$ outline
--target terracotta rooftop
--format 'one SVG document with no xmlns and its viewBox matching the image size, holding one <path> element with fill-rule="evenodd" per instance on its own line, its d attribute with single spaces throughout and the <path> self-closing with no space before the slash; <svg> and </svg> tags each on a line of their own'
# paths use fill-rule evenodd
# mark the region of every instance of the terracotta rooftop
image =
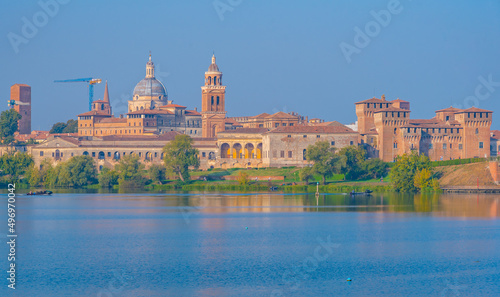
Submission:
<svg viewBox="0 0 500 297">
<path fill-rule="evenodd" d="M 463 110 L 461 109 L 460 109 L 450 106 L 449 108 L 441 109 L 442 110 L 437 110 L 436 113 L 439 112 L 459 112 Z"/>
<path fill-rule="evenodd" d="M 267 113 L 261 113 L 261 114 L 254 116 L 248 117 L 251 118 L 266 118 L 271 115 Z"/>
<path fill-rule="evenodd" d="M 490 133 L 492 139 L 500 140 L 500 130 L 491 130 Z"/>
<path fill-rule="evenodd" d="M 230 124 L 232 124 L 234 126 L 243 126 L 240 123 L 235 120 L 231 118 L 226 118 L 225 121 L 225 123 Z"/>
<path fill-rule="evenodd" d="M 355 104 L 372 103 L 391 103 L 388 101 L 384 100 L 375 97 L 365 100 L 357 102 Z"/>
<path fill-rule="evenodd" d="M 219 134 L 228 134 L 232 133 L 249 134 L 261 134 L 269 131 L 269 129 L 265 128 L 238 128 L 234 130 L 229 130 L 216 133 Z"/>
<path fill-rule="evenodd" d="M 186 108 L 186 106 L 184 106 L 176 104 L 166 104 L 168 105 L 159 106 L 160 109 L 167 108 Z"/>
<path fill-rule="evenodd" d="M 185 110 L 186 115 L 192 115 L 192 116 L 196 115 L 200 115 L 202 114 L 194 110 Z"/>
<path fill-rule="evenodd" d="M 440 121 L 435 118 L 431 118 L 433 119 L 411 119 L 409 120 L 409 124 L 430 124 L 439 123 Z"/>
<path fill-rule="evenodd" d="M 94 111 L 90 111 L 77 115 L 80 116 L 110 116 L 110 115 L 104 112 L 98 111 L 92 110 Z"/>
<path fill-rule="evenodd" d="M 409 101 L 406 101 L 398 98 L 389 102 L 398 102 L 409 103 Z"/>
<path fill-rule="evenodd" d="M 296 117 L 284 112 L 280 111 L 278 112 L 277 112 L 267 117 L 268 118 L 282 118 L 295 119 Z"/>
<path fill-rule="evenodd" d="M 276 128 L 267 133 L 357 133 L 349 128 L 345 126 L 341 125 L 341 126 L 337 125 L 333 126 L 312 126 L 299 125 L 295 126 L 287 126 L 283 127 L 283 126 Z"/>
<path fill-rule="evenodd" d="M 166 141 L 174 139 L 176 135 L 180 134 L 182 134 L 176 131 L 170 131 L 168 132 L 163 134 L 155 135 L 138 135 L 136 136 L 132 135 L 128 136 L 116 135 L 102 136 L 102 140 L 111 141 L 139 141 L 158 140 L 162 140 Z"/>
<path fill-rule="evenodd" d="M 324 122 L 316 124 L 314 125 L 317 126 L 344 126 L 343 124 L 337 121 L 331 121 L 327 122 Z"/>
<path fill-rule="evenodd" d="M 486 110 L 484 109 L 480 109 L 475 107 L 471 107 L 471 108 L 466 109 L 456 112 L 457 113 L 475 112 L 487 112 L 492 113 L 492 111 Z"/>
</svg>

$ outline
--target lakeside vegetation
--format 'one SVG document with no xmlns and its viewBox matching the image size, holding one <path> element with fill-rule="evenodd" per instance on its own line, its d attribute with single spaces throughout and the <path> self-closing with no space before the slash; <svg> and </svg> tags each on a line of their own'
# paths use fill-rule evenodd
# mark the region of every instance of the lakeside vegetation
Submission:
<svg viewBox="0 0 500 297">
<path fill-rule="evenodd" d="M 164 148 L 164 164 L 152 164 L 146 168 L 137 155 L 124 156 L 114 168 L 104 168 L 98 174 L 94 159 L 89 156 L 77 156 L 53 166 L 49 159 L 43 160 L 39 168 L 34 166 L 33 159 L 28 154 L 19 152 L 3 155 L 0 159 L 0 167 L 3 182 L 18 182 L 21 188 L 93 188 L 202 191 L 266 191 L 270 189 L 296 193 L 315 192 L 318 186 L 322 193 L 361 192 L 369 189 L 376 192 L 396 191 L 401 192 L 424 192 L 439 191 L 439 186 L 432 162 L 425 156 L 420 156 L 416 153 L 400 156 L 395 163 L 389 164 L 377 159 L 366 159 L 366 153 L 362 147 L 356 146 L 345 147 L 337 152 L 328 142 L 319 142 L 308 147 L 306 157 L 313 166 L 303 168 L 293 167 L 249 169 L 211 169 L 204 171 L 199 170 L 198 151 L 192 147 L 192 139 L 185 135 L 179 135 Z M 283 179 L 272 181 L 270 177 Z"/>
</svg>

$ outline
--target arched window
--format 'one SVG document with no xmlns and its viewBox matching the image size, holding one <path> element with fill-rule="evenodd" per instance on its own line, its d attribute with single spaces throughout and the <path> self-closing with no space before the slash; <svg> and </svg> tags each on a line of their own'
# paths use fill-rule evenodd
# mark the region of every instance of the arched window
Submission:
<svg viewBox="0 0 500 297">
<path fill-rule="evenodd" d="M 217 80 L 216 82 L 217 78 L 215 75 L 213 78 L 213 81 L 214 85 L 217 85 Z"/>
<path fill-rule="evenodd" d="M 219 98 L 220 99 L 218 95 L 217 98 L 217 104 L 218 106 L 220 102 Z"/>
<path fill-rule="evenodd" d="M 307 160 L 307 156 L 306 158 L 307 154 L 307 149 L 303 149 L 303 160 Z"/>
<path fill-rule="evenodd" d="M 211 96 L 211 105 L 215 104 L 214 103 L 214 98 L 215 97 Z"/>
<path fill-rule="evenodd" d="M 478 134 L 479 130 L 478 132 L 478 128 L 475 129 L 475 134 Z"/>
<path fill-rule="evenodd" d="M 101 110 L 104 110 L 104 104 L 101 104 Z"/>
<path fill-rule="evenodd" d="M 208 84 L 211 85 L 212 84 L 212 80 L 210 76 L 208 79 Z"/>
</svg>

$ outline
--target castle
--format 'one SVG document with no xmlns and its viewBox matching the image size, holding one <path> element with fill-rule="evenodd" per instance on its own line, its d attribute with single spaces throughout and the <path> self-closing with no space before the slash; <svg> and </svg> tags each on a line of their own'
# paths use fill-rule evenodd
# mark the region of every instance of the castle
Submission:
<svg viewBox="0 0 500 297">
<path fill-rule="evenodd" d="M 326 141 L 337 149 L 353 145 L 361 145 L 368 151 L 368 157 L 377 158 L 390 162 L 400 155 L 414 151 L 427 155 L 432 160 L 446 160 L 463 158 L 484 157 L 497 154 L 498 131 L 490 131 L 493 112 L 477 108 L 459 109 L 452 107 L 436 111 L 436 116 L 430 119 L 410 119 L 410 102 L 399 99 L 389 101 L 383 96 L 354 103 L 358 125 L 344 125 L 335 121 L 327 122 L 302 116 L 296 113 L 277 112 L 273 114 L 264 113 L 254 116 L 227 117 L 226 104 L 226 88 L 223 84 L 222 75 L 214 55 L 204 77 L 204 84 L 201 88 L 201 111 L 173 103 L 168 96 L 167 89 L 155 76 L 155 67 L 150 55 L 146 65 L 146 77 L 136 85 L 126 114 L 115 117 L 112 112 L 107 82 L 103 98 L 92 102 L 92 110 L 78 115 L 78 136 L 58 135 L 51 136 L 45 141 L 31 148 L 31 152 L 38 166 L 44 158 L 49 158 L 55 163 L 66 160 L 76 155 L 89 155 L 95 158 L 99 169 L 114 166 L 124 155 L 137 154 L 146 165 L 163 162 L 162 148 L 178 134 L 185 134 L 194 138 L 194 145 L 199 151 L 201 169 L 216 168 L 228 168 L 306 166 L 311 165 L 305 158 L 308 146 L 319 141 Z"/>
</svg>

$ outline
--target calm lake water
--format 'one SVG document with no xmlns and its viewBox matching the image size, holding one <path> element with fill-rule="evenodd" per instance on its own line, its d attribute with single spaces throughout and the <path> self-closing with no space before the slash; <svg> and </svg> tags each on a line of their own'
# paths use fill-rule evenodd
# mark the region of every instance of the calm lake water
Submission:
<svg viewBox="0 0 500 297">
<path fill-rule="evenodd" d="M 189 194 L 161 193 L 127 194 L 57 193 L 50 197 L 17 197 L 17 287 L 15 291 L 7 288 L 8 246 L 4 243 L 0 249 L 0 269 L 3 273 L 0 296 L 254 296 L 500 296 L 500 197 L 496 195 L 432 195 L 402 196 L 393 194 L 351 198 L 343 195 L 321 195 L 318 199 L 313 195 L 249 194 Z M 6 243 L 7 230 L 6 199 L 2 199 L 1 224 L 0 233 Z"/>
</svg>

